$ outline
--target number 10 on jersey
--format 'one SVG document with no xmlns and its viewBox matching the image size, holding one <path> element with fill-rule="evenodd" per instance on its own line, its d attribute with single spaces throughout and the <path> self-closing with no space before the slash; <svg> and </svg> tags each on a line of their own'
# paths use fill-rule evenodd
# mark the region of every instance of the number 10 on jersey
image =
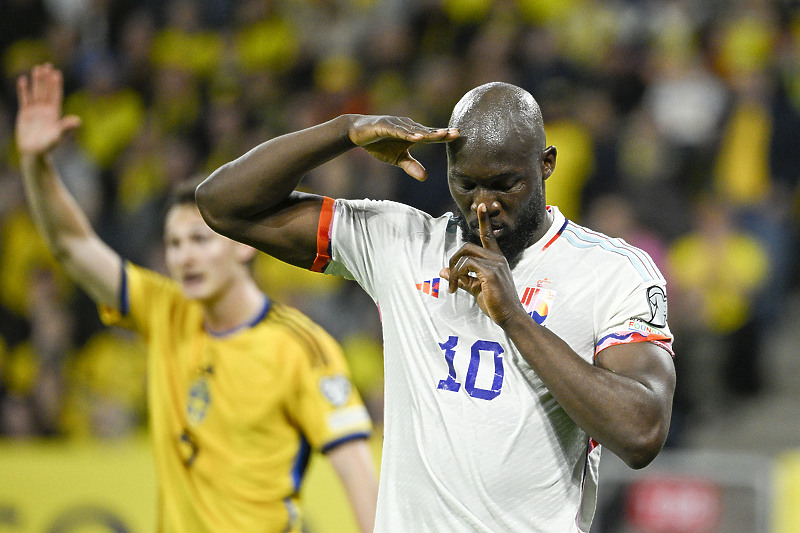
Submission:
<svg viewBox="0 0 800 533">
<path fill-rule="evenodd" d="M 504 378 L 503 354 L 504 350 L 500 344 L 494 341 L 476 340 L 469 349 L 470 353 L 469 366 L 463 383 L 465 391 L 472 397 L 485 400 L 492 400 L 500 394 Z M 458 392 L 462 385 L 457 379 L 454 361 L 458 355 L 456 350 L 459 340 L 458 336 L 450 336 L 446 341 L 438 344 L 444 352 L 445 360 L 448 366 L 448 374 L 446 379 L 440 380 L 437 388 L 446 391 Z M 493 354 L 494 372 L 490 389 L 476 387 L 476 382 L 481 364 L 481 352 Z"/>
</svg>

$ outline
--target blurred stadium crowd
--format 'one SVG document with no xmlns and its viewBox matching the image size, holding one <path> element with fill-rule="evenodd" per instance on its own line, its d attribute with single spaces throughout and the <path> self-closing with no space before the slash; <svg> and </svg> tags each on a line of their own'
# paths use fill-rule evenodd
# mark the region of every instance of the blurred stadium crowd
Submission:
<svg viewBox="0 0 800 533">
<path fill-rule="evenodd" d="M 125 331 L 101 327 L 92 303 L 65 278 L 36 234 L 25 208 L 13 139 L 16 77 L 40 62 L 49 61 L 65 72 L 66 111 L 83 117 L 80 131 L 56 153 L 56 162 L 99 235 L 127 259 L 163 271 L 161 243 L 162 201 L 172 184 L 211 171 L 272 136 L 318 123 L 342 113 L 402 114 L 430 126 L 445 126 L 453 105 L 466 90 L 493 79 L 515 83 L 531 91 L 543 109 L 549 143 L 558 147 L 558 166 L 547 184 L 548 202 L 558 205 L 567 217 L 648 250 L 669 280 L 670 325 L 675 333 L 679 387 L 670 444 L 681 445 L 681 428 L 735 399 L 761 394 L 770 387 L 758 357 L 787 298 L 798 293 L 798 229 L 800 210 L 800 1 L 752 0 L 4 0 L 0 23 L 3 81 L 0 99 L 0 433 L 8 438 L 43 436 L 71 438 L 118 437 L 145 430 L 144 352 L 141 343 Z M 328 329 L 345 345 L 359 387 L 380 423 L 382 366 L 378 317 L 375 307 L 353 283 L 304 272 L 260 255 L 253 268 L 268 294 L 297 306 Z M 413 149 L 431 177 L 422 185 L 356 150 L 322 167 L 303 182 L 307 189 L 335 197 L 396 199 L 438 215 L 452 209 L 446 184 L 444 149 L 434 144 Z"/>
</svg>

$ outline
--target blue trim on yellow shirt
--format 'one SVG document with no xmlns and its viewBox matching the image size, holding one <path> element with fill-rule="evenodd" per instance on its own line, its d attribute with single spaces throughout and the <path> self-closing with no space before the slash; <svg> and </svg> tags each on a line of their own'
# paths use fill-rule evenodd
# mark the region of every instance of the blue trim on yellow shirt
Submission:
<svg viewBox="0 0 800 533">
<path fill-rule="evenodd" d="M 130 304 L 128 292 L 128 282 L 126 268 L 126 263 L 123 259 L 121 262 L 121 279 L 119 293 L 119 314 L 124 317 L 127 316 L 130 310 Z"/>
<path fill-rule="evenodd" d="M 206 330 L 212 337 L 224 337 L 245 328 L 252 328 L 262 321 L 267 315 L 271 307 L 271 300 L 265 295 L 265 301 L 263 306 L 253 319 L 246 323 L 221 332 L 212 331 L 207 329 Z"/>
<path fill-rule="evenodd" d="M 302 481 L 304 475 L 310 459 L 311 453 L 311 448 L 305 437 L 301 435 L 300 444 L 297 454 L 295 457 L 294 465 L 291 471 L 292 481 L 295 492 L 299 491 Z"/>
<path fill-rule="evenodd" d="M 321 449 L 322 453 L 326 453 L 340 445 L 353 440 L 360 439 L 366 439 L 370 437 L 370 433 L 366 432 L 360 432 L 345 436 L 326 444 Z"/>
</svg>

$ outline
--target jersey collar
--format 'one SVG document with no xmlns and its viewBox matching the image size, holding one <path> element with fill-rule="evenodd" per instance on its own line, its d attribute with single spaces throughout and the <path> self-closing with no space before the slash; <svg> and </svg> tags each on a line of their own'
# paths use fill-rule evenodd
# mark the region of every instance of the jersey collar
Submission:
<svg viewBox="0 0 800 533">
<path fill-rule="evenodd" d="M 547 211 L 552 215 L 552 221 L 548 230 L 539 240 L 529 247 L 529 249 L 539 252 L 545 251 L 549 246 L 553 244 L 561 234 L 566 226 L 568 221 L 556 206 L 546 206 Z"/>
</svg>

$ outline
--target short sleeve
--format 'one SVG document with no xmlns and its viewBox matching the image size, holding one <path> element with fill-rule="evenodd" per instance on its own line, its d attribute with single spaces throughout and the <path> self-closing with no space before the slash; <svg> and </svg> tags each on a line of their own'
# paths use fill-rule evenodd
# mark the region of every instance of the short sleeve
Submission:
<svg viewBox="0 0 800 533">
<path fill-rule="evenodd" d="M 623 271 L 617 275 L 617 280 L 604 287 L 603 291 L 607 292 L 607 296 L 599 298 L 598 302 L 607 302 L 598 310 L 600 330 L 595 347 L 595 357 L 602 350 L 611 346 L 636 342 L 651 342 L 663 348 L 673 355 L 672 344 L 673 337 L 667 322 L 667 305 L 666 284 L 663 278 L 647 279 L 639 278 L 637 284 L 631 284 Z"/>
<path fill-rule="evenodd" d="M 306 352 L 304 356 L 296 357 L 297 365 L 295 374 L 296 384 L 296 397 L 288 402 L 291 417 L 300 428 L 313 448 L 325 452 L 339 444 L 357 438 L 365 438 L 370 435 L 372 428 L 371 420 L 359 393 L 353 385 L 343 352 L 338 343 L 318 326 L 309 322 L 308 328 L 296 337 L 299 350 Z"/>
<path fill-rule="evenodd" d="M 337 199 L 333 206 L 333 214 L 330 226 L 330 240 L 331 260 L 324 273 L 342 276 L 357 281 L 369 295 L 376 299 L 376 287 L 374 283 L 376 272 L 381 272 L 381 264 L 390 264 L 401 243 L 418 234 L 427 232 L 430 219 L 428 214 L 404 204 L 383 200 L 349 200 Z"/>
<path fill-rule="evenodd" d="M 102 322 L 106 325 L 120 326 L 137 331 L 147 338 L 149 331 L 149 325 L 156 315 L 160 316 L 160 310 L 167 309 L 184 300 L 177 285 L 169 278 L 130 263 L 125 262 L 122 267 L 122 272 L 118 308 L 102 305 L 98 306 L 99 314 Z"/>
</svg>

